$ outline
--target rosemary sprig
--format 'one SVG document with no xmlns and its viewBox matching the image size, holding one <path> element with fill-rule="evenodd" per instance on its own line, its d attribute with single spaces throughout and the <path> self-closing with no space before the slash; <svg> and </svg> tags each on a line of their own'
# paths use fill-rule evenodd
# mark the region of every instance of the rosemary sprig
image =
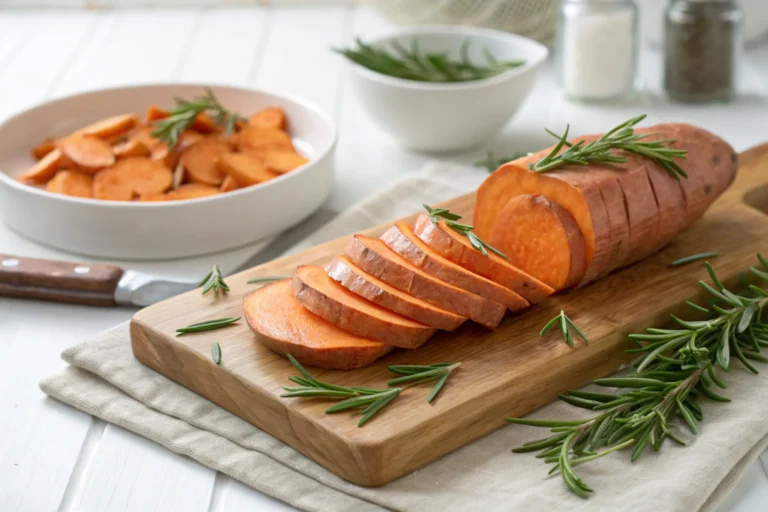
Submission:
<svg viewBox="0 0 768 512">
<path fill-rule="evenodd" d="M 670 267 L 675 267 L 685 265 L 700 260 L 719 256 L 719 252 L 713 252 L 708 252 L 700 253 L 680 258 L 676 260 L 669 264 Z"/>
<path fill-rule="evenodd" d="M 460 59 L 453 59 L 446 53 L 422 53 L 415 38 L 411 42 L 411 49 L 406 49 L 399 41 L 392 41 L 391 45 L 395 52 L 376 48 L 356 38 L 356 47 L 333 49 L 355 63 L 382 74 L 398 78 L 427 82 L 460 82 L 476 80 L 492 77 L 525 64 L 525 60 L 498 61 L 487 48 L 483 51 L 486 61 L 485 65 L 474 64 L 469 57 L 469 41 L 465 39 L 460 48 Z"/>
<path fill-rule="evenodd" d="M 211 353 L 211 357 L 215 364 L 219 365 L 221 364 L 222 354 L 221 348 L 219 343 L 217 342 L 212 346 Z"/>
<path fill-rule="evenodd" d="M 559 140 L 551 152 L 538 162 L 529 164 L 529 169 L 534 172 L 547 172 L 567 164 L 586 165 L 590 163 L 602 163 L 612 165 L 626 162 L 627 158 L 618 154 L 613 150 L 622 150 L 649 158 L 661 166 L 673 177 L 678 180 L 682 177 L 687 178 L 687 174 L 674 159 L 682 159 L 686 157 L 688 151 L 674 149 L 668 146 L 676 139 L 663 139 L 652 141 L 643 140 L 656 134 L 635 134 L 633 127 L 646 118 L 645 114 L 631 119 L 615 127 L 593 142 L 587 143 L 583 140 L 573 143 L 568 142 L 569 125 L 562 136 L 547 130 L 547 132 Z M 565 152 L 559 153 L 564 147 L 569 147 Z"/>
<path fill-rule="evenodd" d="M 429 365 L 393 365 L 388 368 L 390 372 L 397 374 L 402 376 L 391 380 L 386 383 L 390 386 L 405 384 L 417 384 L 436 380 L 438 381 L 426 399 L 429 404 L 434 400 L 443 388 L 453 371 L 460 366 L 460 363 L 437 363 Z"/>
<path fill-rule="evenodd" d="M 286 277 L 280 276 L 262 276 L 264 277 L 259 277 L 248 280 L 246 284 L 258 284 L 272 282 L 281 280 L 286 279 Z"/>
<path fill-rule="evenodd" d="M 202 288 L 202 294 L 204 295 L 210 291 L 213 291 L 214 295 L 218 296 L 219 292 L 226 293 L 230 291 L 230 289 L 226 283 L 220 270 L 218 265 L 213 265 L 212 269 L 200 282 L 197 286 L 197 288 Z"/>
<path fill-rule="evenodd" d="M 227 318 L 211 320 L 206 321 L 193 324 L 183 328 L 176 329 L 177 337 L 185 334 L 205 331 L 219 329 L 230 325 L 238 321 L 240 317 L 235 318 Z"/>
<path fill-rule="evenodd" d="M 169 149 L 174 149 L 178 143 L 180 135 L 193 124 L 197 115 L 207 112 L 219 126 L 223 127 L 227 135 L 231 135 L 235 129 L 235 123 L 239 120 L 245 120 L 245 118 L 236 113 L 226 110 L 219 102 L 210 88 L 205 88 L 205 94 L 190 101 L 175 97 L 177 107 L 169 112 L 169 116 L 156 122 L 155 127 L 150 133 L 154 138 L 166 142 Z"/>
<path fill-rule="evenodd" d="M 574 347 L 574 338 L 571 332 L 571 327 L 576 331 L 577 335 L 581 337 L 584 342 L 588 344 L 588 340 L 586 336 L 564 312 L 562 309 L 559 314 L 553 318 L 544 326 L 540 332 L 540 337 L 542 337 L 557 324 L 559 324 L 563 337 L 567 344 L 572 348 Z"/>
<path fill-rule="evenodd" d="M 528 152 L 519 152 L 513 153 L 509 156 L 497 157 L 490 151 L 488 151 L 484 159 L 478 160 L 472 164 L 476 167 L 485 167 L 489 172 L 493 172 L 505 163 L 527 156 Z"/>
<path fill-rule="evenodd" d="M 434 209 L 424 203 L 423 206 L 428 213 L 431 220 L 436 226 L 441 218 L 445 223 L 447 227 L 460 234 L 467 237 L 472 247 L 486 256 L 488 256 L 488 250 L 507 260 L 508 258 L 505 254 L 479 238 L 474 232 L 474 226 L 455 222 L 463 217 L 444 208 L 438 208 Z"/>
<path fill-rule="evenodd" d="M 574 472 L 573 466 L 599 458 L 614 451 L 632 447 L 630 459 L 636 461 L 649 445 L 658 452 L 667 439 L 684 446 L 675 422 L 678 416 L 692 435 L 696 435 L 703 415 L 699 402 L 705 399 L 723 402 L 731 400 L 715 390 L 727 387 L 719 374 L 729 370 L 735 358 L 750 372 L 757 373 L 754 362 L 767 363 L 768 359 L 760 353 L 763 347 L 768 347 L 768 322 L 762 318 L 763 309 L 768 301 L 768 290 L 754 285 L 748 285 L 748 292 L 738 294 L 724 287 L 708 262 L 705 266 L 713 284 L 699 281 L 700 287 L 721 304 L 707 307 L 685 302 L 698 313 L 708 315 L 706 320 L 686 321 L 672 315 L 672 319 L 680 328 L 666 329 L 650 328 L 644 333 L 629 336 L 638 346 L 628 352 L 641 354 L 628 375 L 595 380 L 594 385 L 619 389 L 618 394 L 574 391 L 559 396 L 570 405 L 596 411 L 594 416 L 580 420 L 554 421 L 507 418 L 513 423 L 549 428 L 552 435 L 543 439 L 526 443 L 513 451 L 520 452 L 540 452 L 536 456 L 553 465 L 551 472 L 559 471 L 567 487 L 579 496 L 588 497 L 592 491 Z M 768 263 L 759 253 L 760 268 L 751 267 L 751 274 L 768 283 Z"/>
</svg>

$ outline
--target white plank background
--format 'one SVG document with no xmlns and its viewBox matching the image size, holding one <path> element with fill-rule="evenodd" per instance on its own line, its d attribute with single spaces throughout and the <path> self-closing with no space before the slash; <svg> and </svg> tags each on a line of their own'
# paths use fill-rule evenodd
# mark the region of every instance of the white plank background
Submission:
<svg viewBox="0 0 768 512">
<path fill-rule="evenodd" d="M 328 49 L 349 42 L 356 35 L 371 36 L 393 28 L 389 23 L 368 10 L 347 3 L 281 2 L 272 7 L 205 7 L 111 10 L 41 10 L 17 9 L 0 11 L 0 118 L 54 97 L 106 86 L 157 81 L 209 82 L 266 88 L 308 97 L 330 112 L 339 126 L 335 186 L 326 208 L 338 211 L 433 158 L 400 149 L 371 123 L 351 93 L 342 60 Z M 0 511 L 185 511 L 289 510 L 285 505 L 179 455 L 171 453 L 131 433 L 92 418 L 43 397 L 36 382 L 63 366 L 58 353 L 75 342 L 131 317 L 133 309 L 107 310 L 0 299 L 0 501 Z M 645 110 L 657 120 L 692 119 L 726 136 L 740 150 L 768 138 L 768 45 L 750 52 L 743 95 L 734 104 L 712 107 L 681 107 L 668 104 L 656 94 L 658 55 L 646 52 L 643 59 L 649 92 L 627 103 L 599 107 L 574 105 L 559 99 L 549 69 L 522 111 L 489 146 L 500 153 L 540 148 L 548 142 L 542 127 L 560 128 L 566 122 L 575 122 L 581 131 L 596 130 Z M 768 477 L 760 464 L 754 464 L 722 509 L 737 511 L 764 510 L 768 501 Z M 0 225 L 0 252 L 63 258 L 67 256 L 25 241 Z M 175 276 L 197 277 L 214 259 L 208 256 L 174 266 Z M 214 257 L 229 272 L 257 250 L 252 248 Z M 469 163 L 480 150 L 442 157 Z M 144 264 L 158 272 L 171 271 L 169 264 Z M 0 5 L 29 5 L 23 0 L 0 0 Z M 82 0 L 63 0 L 63 4 L 77 5 Z"/>
</svg>

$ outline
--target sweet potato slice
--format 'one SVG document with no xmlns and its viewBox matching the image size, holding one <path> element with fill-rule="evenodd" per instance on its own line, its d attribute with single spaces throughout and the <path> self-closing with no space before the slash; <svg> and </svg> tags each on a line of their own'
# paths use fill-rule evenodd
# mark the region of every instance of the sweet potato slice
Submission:
<svg viewBox="0 0 768 512">
<path fill-rule="evenodd" d="M 181 158 L 181 162 L 185 169 L 188 176 L 191 181 L 198 183 L 217 186 L 223 181 L 224 175 L 218 165 L 218 160 L 220 156 L 232 150 L 229 145 L 215 137 L 210 137 L 195 143 L 190 147 L 183 151 Z"/>
<path fill-rule="evenodd" d="M 203 113 L 196 116 L 191 126 L 191 129 L 197 132 L 204 134 L 214 133 L 220 131 L 220 129 L 213 119 L 209 116 Z M 146 116 L 146 122 L 149 123 L 164 119 L 170 116 L 169 112 L 154 105 L 149 107 Z"/>
<path fill-rule="evenodd" d="M 333 369 L 348 369 L 357 368 L 368 364 L 391 351 L 394 347 L 349 333 L 306 310 L 293 296 L 290 280 L 283 280 L 264 286 L 246 296 L 243 305 L 245 318 L 249 326 L 263 344 L 279 354 L 290 354 L 303 364 L 317 367 Z"/>
<path fill-rule="evenodd" d="M 457 329 L 467 318 L 437 307 L 423 300 L 414 297 L 389 285 L 382 281 L 366 273 L 355 265 L 346 256 L 338 256 L 326 268 L 328 276 L 352 292 L 364 298 L 389 310 L 422 323 L 442 330 L 451 331 Z"/>
<path fill-rule="evenodd" d="M 236 180 L 232 176 L 226 175 L 219 188 L 219 192 L 227 192 L 235 190 L 241 187 Z"/>
<path fill-rule="evenodd" d="M 660 166 L 654 162 L 646 161 L 645 166 L 654 194 L 659 212 L 658 219 L 658 240 L 656 244 L 645 247 L 636 257 L 640 259 L 658 250 L 669 242 L 681 231 L 686 227 L 686 204 L 680 182 L 674 178 Z"/>
<path fill-rule="evenodd" d="M 138 115 L 131 113 L 127 113 L 110 117 L 93 123 L 75 132 L 83 135 L 92 136 L 105 141 L 126 133 L 138 125 L 140 121 Z"/>
<path fill-rule="evenodd" d="M 166 193 L 164 198 L 167 200 L 175 200 L 194 199 L 216 195 L 220 192 L 218 188 L 208 185 L 196 183 L 188 183 Z"/>
<path fill-rule="evenodd" d="M 254 185 L 278 177 L 279 174 L 267 169 L 257 157 L 246 153 L 234 153 L 228 152 L 220 155 L 218 159 L 218 169 L 222 172 L 234 178 L 236 182 L 244 186 Z"/>
<path fill-rule="evenodd" d="M 138 196 L 161 193 L 168 189 L 172 183 L 172 174 L 170 170 L 159 162 L 143 157 L 132 157 L 118 161 L 115 165 L 96 174 L 94 181 L 94 198 L 121 201 L 129 201 Z"/>
<path fill-rule="evenodd" d="M 248 125 L 258 127 L 276 128 L 282 130 L 286 130 L 286 117 L 284 112 L 280 107 L 276 107 L 267 107 L 253 114 L 248 121 Z"/>
<path fill-rule="evenodd" d="M 495 328 L 501 320 L 506 310 L 506 306 L 486 299 L 433 277 L 406 261 L 390 249 L 382 240 L 361 235 L 355 235 L 345 249 L 345 254 L 351 262 L 367 273 L 394 287 L 415 297 L 426 301 L 438 307 L 466 317 L 491 329 Z"/>
<path fill-rule="evenodd" d="M 486 298 L 492 301 L 504 304 L 512 311 L 520 310 L 529 306 L 529 302 L 511 290 L 470 271 L 446 259 L 432 249 L 416 235 L 409 224 L 399 221 L 380 237 L 388 247 L 410 263 L 432 276 L 458 287 Z"/>
<path fill-rule="evenodd" d="M 62 167 L 66 161 L 60 149 L 55 149 L 46 155 L 27 171 L 19 177 L 19 181 L 35 184 L 41 184 L 45 183 L 53 177 Z"/>
<path fill-rule="evenodd" d="M 436 226 L 427 215 L 421 215 L 417 219 L 414 229 L 415 234 L 427 245 L 443 257 L 473 272 L 510 289 L 534 305 L 555 292 L 551 287 L 514 266 L 504 259 L 489 251 L 487 256 L 476 250 L 466 237 L 447 227 L 442 220 Z"/>
<path fill-rule="evenodd" d="M 150 156 L 151 152 L 150 148 L 141 140 L 137 138 L 133 138 L 121 143 L 114 145 L 112 149 L 114 156 L 118 159 L 132 157 L 145 157 Z"/>
<path fill-rule="evenodd" d="M 289 172 L 307 163 L 308 160 L 294 151 L 284 150 L 271 150 L 246 150 L 247 153 L 258 157 L 269 170 L 279 173 L 284 173 Z"/>
<path fill-rule="evenodd" d="M 40 160 L 56 148 L 56 139 L 52 138 L 46 138 L 37 145 L 31 149 L 31 154 L 36 160 Z"/>
<path fill-rule="evenodd" d="M 280 150 L 295 151 L 290 135 L 280 129 L 269 127 L 258 127 L 249 125 L 239 132 L 237 138 L 238 146 L 241 151 L 256 150 Z"/>
<path fill-rule="evenodd" d="M 581 279 L 584 273 L 586 264 L 584 239 L 578 226 L 571 216 L 559 205 L 543 197 L 524 194 L 511 199 L 499 214 L 499 222 L 507 227 L 495 232 L 490 243 L 508 256 L 510 263 L 523 270 L 556 290 L 560 290 L 576 285 Z"/>
<path fill-rule="evenodd" d="M 423 344 L 437 329 L 397 314 L 366 300 L 350 291 L 329 277 L 321 267 L 309 266 L 299 266 L 293 279 L 292 289 L 295 297 L 306 309 L 346 331 L 359 336 L 397 347 L 413 349 Z"/>
<path fill-rule="evenodd" d="M 68 170 L 61 170 L 46 184 L 46 190 L 52 192 L 75 197 L 80 197 L 89 198 L 93 197 L 93 178 L 91 175 Z"/>
<path fill-rule="evenodd" d="M 115 162 L 115 157 L 109 144 L 93 136 L 76 134 L 66 137 L 58 142 L 58 146 L 67 161 L 79 170 L 85 172 L 94 173 L 100 170 L 113 165 Z"/>
</svg>

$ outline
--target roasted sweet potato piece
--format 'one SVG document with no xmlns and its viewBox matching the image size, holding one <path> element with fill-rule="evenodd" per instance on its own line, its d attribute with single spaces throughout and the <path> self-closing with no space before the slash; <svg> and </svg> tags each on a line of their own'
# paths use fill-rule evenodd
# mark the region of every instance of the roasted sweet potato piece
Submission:
<svg viewBox="0 0 768 512">
<path fill-rule="evenodd" d="M 295 297 L 306 309 L 346 331 L 359 336 L 397 347 L 413 349 L 421 345 L 435 332 L 434 328 L 392 312 L 373 303 L 353 293 L 329 277 L 322 268 L 313 266 L 299 266 L 293 279 L 292 289 Z"/>
<path fill-rule="evenodd" d="M 265 127 L 248 126 L 239 132 L 237 138 L 238 146 L 241 151 L 255 150 L 259 151 L 264 150 L 280 150 L 295 151 L 290 135 L 283 131 L 275 128 Z"/>
<path fill-rule="evenodd" d="M 229 145 L 215 137 L 209 137 L 195 143 L 190 147 L 184 150 L 181 157 L 181 162 L 185 169 L 188 176 L 191 181 L 198 183 L 217 186 L 221 184 L 225 175 L 219 168 L 218 163 L 219 157 L 232 150 Z"/>
<path fill-rule="evenodd" d="M 58 141 L 58 146 L 67 162 L 71 163 L 76 169 L 85 172 L 93 173 L 115 164 L 115 157 L 109 144 L 94 136 L 74 134 Z"/>
<path fill-rule="evenodd" d="M 248 121 L 248 125 L 258 127 L 276 128 L 282 130 L 286 130 L 286 119 L 284 111 L 280 107 L 276 107 L 267 107 L 253 114 Z"/>
<path fill-rule="evenodd" d="M 411 226 L 404 222 L 399 221 L 380 237 L 388 247 L 410 263 L 432 276 L 458 287 L 486 298 L 492 301 L 504 304 L 513 312 L 528 307 L 529 302 L 513 291 L 490 280 L 472 272 L 444 258 L 415 235 Z"/>
<path fill-rule="evenodd" d="M 191 129 L 200 133 L 207 134 L 216 132 L 221 130 L 212 118 L 202 112 L 196 116 L 194 121 L 192 124 Z M 169 112 L 154 105 L 149 107 L 146 116 L 146 122 L 149 123 L 164 119 L 170 116 Z"/>
<path fill-rule="evenodd" d="M 146 194 L 141 195 L 137 198 L 135 200 L 143 202 L 159 202 L 167 200 L 167 196 L 163 193 L 152 193 Z"/>
<path fill-rule="evenodd" d="M 293 170 L 305 164 L 308 160 L 294 151 L 282 150 L 247 150 L 247 153 L 256 156 L 270 170 L 282 174 Z"/>
<path fill-rule="evenodd" d="M 33 157 L 37 160 L 41 159 L 56 148 L 56 139 L 48 137 L 41 142 L 30 150 Z"/>
<path fill-rule="evenodd" d="M 355 235 L 345 249 L 345 254 L 351 262 L 367 273 L 394 287 L 415 297 L 426 301 L 438 307 L 469 318 L 491 329 L 495 328 L 501 320 L 506 310 L 506 306 L 486 299 L 433 277 L 403 259 L 390 249 L 382 240 L 360 235 Z"/>
<path fill-rule="evenodd" d="M 422 323 L 442 330 L 451 331 L 457 329 L 467 318 L 437 307 L 423 300 L 414 297 L 389 285 L 365 272 L 356 266 L 345 256 L 338 256 L 326 268 L 329 277 L 354 293 L 389 310 Z"/>
<path fill-rule="evenodd" d="M 219 188 L 219 192 L 227 192 L 235 190 L 241 187 L 236 180 L 232 176 L 226 175 Z"/>
<path fill-rule="evenodd" d="M 234 178 L 236 182 L 244 186 L 254 185 L 277 177 L 280 175 L 266 168 L 257 157 L 246 153 L 234 153 L 228 152 L 220 155 L 218 159 L 218 169 L 222 172 Z"/>
<path fill-rule="evenodd" d="M 114 145 L 112 149 L 114 156 L 118 159 L 132 157 L 145 157 L 150 156 L 151 152 L 150 148 L 138 138 L 133 138 L 121 143 Z"/>
<path fill-rule="evenodd" d="M 291 290 L 291 280 L 286 279 L 264 286 L 246 296 L 243 305 L 245 318 L 249 326 L 263 344 L 279 354 L 290 354 L 303 364 L 317 367 L 343 370 L 361 367 L 370 363 L 392 350 L 392 346 L 364 338 L 347 332 L 308 311 L 296 300 Z"/>
<path fill-rule="evenodd" d="M 45 183 L 53 177 L 62 167 L 66 162 L 61 150 L 57 148 L 50 152 L 46 155 L 27 171 L 19 177 L 19 181 L 35 184 L 41 184 Z"/>
<path fill-rule="evenodd" d="M 168 189 L 172 183 L 172 174 L 170 170 L 159 162 L 143 157 L 132 157 L 117 161 L 115 165 L 96 174 L 94 181 L 94 198 L 121 201 L 129 201 L 138 196 L 161 193 Z"/>
<path fill-rule="evenodd" d="M 110 117 L 91 124 L 75 132 L 84 135 L 92 136 L 103 140 L 108 140 L 126 133 L 138 125 L 140 121 L 136 114 L 128 113 Z"/>
<path fill-rule="evenodd" d="M 193 199 L 211 196 L 219 194 L 219 189 L 215 187 L 208 185 L 196 183 L 188 183 L 166 193 L 164 198 L 167 200 L 176 200 Z"/>
<path fill-rule="evenodd" d="M 46 190 L 50 192 L 76 197 L 80 197 L 89 198 L 93 197 L 93 179 L 92 175 L 68 170 L 60 170 L 46 185 Z"/>
</svg>

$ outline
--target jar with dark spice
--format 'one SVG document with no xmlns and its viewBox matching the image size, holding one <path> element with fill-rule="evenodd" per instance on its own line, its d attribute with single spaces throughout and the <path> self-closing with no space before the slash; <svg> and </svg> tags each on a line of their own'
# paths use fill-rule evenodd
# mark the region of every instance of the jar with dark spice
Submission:
<svg viewBox="0 0 768 512">
<path fill-rule="evenodd" d="M 743 13 L 734 0 L 672 0 L 666 12 L 665 27 L 664 88 L 671 99 L 684 102 L 701 102 L 726 100 L 732 97 L 736 90 L 737 63 L 742 50 L 742 31 Z"/>
</svg>

